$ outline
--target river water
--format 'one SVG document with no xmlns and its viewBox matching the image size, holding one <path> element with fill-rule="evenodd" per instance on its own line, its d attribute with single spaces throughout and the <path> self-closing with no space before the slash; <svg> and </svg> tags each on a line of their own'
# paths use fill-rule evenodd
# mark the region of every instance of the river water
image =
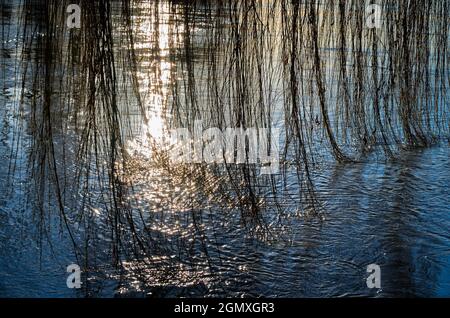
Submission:
<svg viewBox="0 0 450 318">
<path fill-rule="evenodd" d="M 299 186 L 295 171 L 288 168 L 284 177 L 276 180 L 276 187 L 287 189 L 275 197 L 264 182 L 257 186 L 259 193 L 265 193 L 267 232 L 252 231 L 241 213 L 241 207 L 232 204 L 218 189 L 224 179 L 210 171 L 202 171 L 201 179 L 189 180 L 168 174 L 157 166 L 135 172 L 130 177 L 135 188 L 131 195 L 135 209 L 143 212 L 153 238 L 165 250 L 143 259 L 130 255 L 123 256 L 121 270 L 111 267 L 107 247 L 110 241 L 100 231 L 96 232 L 99 252 L 93 255 L 95 268 L 87 273 L 89 289 L 73 290 L 66 287 L 66 266 L 77 261 L 63 223 L 59 217 L 40 218 L 29 202 L 34 195 L 30 182 L 30 169 L 28 158 L 31 137 L 27 126 L 21 119 L 27 115 L 27 110 L 17 110 L 17 45 L 21 37 L 10 36 L 2 44 L 2 70 L 0 100 L 0 190 L 0 297 L 139 297 L 216 296 L 239 297 L 343 297 L 348 296 L 391 297 L 450 297 L 450 147 L 447 139 L 427 148 L 401 150 L 394 161 L 375 155 L 365 157 L 355 163 L 338 164 L 325 155 L 313 168 L 312 175 L 318 199 L 324 208 L 319 217 L 301 217 Z M 152 4 L 137 2 L 133 18 L 137 31 L 134 47 L 139 60 L 137 75 L 148 119 L 145 123 L 136 105 L 128 105 L 124 112 L 132 127 L 125 135 L 130 152 L 147 157 L 146 136 L 161 137 L 166 128 L 174 82 L 193 81 L 184 77 L 183 61 L 188 58 L 196 62 L 205 59 L 204 50 L 197 50 L 197 55 L 189 57 L 178 51 L 189 36 L 193 45 L 201 46 L 203 37 L 209 28 L 204 10 L 200 8 L 186 15 L 180 3 L 173 9 L 166 0 Z M 2 31 L 17 34 L 14 18 L 16 7 L 2 3 Z M 378 264 L 381 269 L 381 289 L 369 289 L 366 284 L 368 264 Z M 278 203 L 291 213 L 279 224 L 275 207 Z M 100 224 L 104 211 L 103 204 L 89 203 Z M 198 65 L 196 84 L 199 92 L 207 86 L 201 79 L 202 68 Z M 187 36 L 183 23 L 187 18 L 196 23 Z M 203 107 L 205 119 L 210 116 L 208 106 Z M 180 92 L 181 100 L 190 93 Z M 197 103 L 203 102 L 201 91 Z M 274 92 L 281 88 L 274 83 Z"/>
</svg>

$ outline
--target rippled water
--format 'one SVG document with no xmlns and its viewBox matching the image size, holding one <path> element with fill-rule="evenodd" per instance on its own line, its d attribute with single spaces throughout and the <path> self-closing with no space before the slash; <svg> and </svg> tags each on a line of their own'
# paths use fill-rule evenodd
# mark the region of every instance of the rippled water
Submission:
<svg viewBox="0 0 450 318">
<path fill-rule="evenodd" d="M 278 240 L 266 242 L 247 236 L 245 231 L 236 230 L 240 225 L 226 221 L 226 228 L 220 220 L 207 222 L 207 251 L 212 263 L 212 269 L 193 269 L 186 264 L 180 264 L 180 269 L 173 281 L 177 288 L 163 286 L 151 291 L 159 295 L 171 296 L 190 295 L 227 296 L 307 297 L 342 296 L 374 296 L 381 297 L 404 296 L 448 296 L 450 285 L 449 277 L 450 259 L 449 210 L 449 158 L 450 150 L 447 144 L 429 149 L 403 153 L 401 161 L 393 163 L 361 163 L 341 166 L 327 165 L 317 173 L 319 195 L 326 203 L 327 210 L 324 221 L 292 221 L 292 233 Z M 372 263 L 380 264 L 382 272 L 382 289 L 377 291 L 368 289 L 366 285 L 366 266 Z M 203 213 L 202 218 L 217 217 L 214 211 Z M 147 279 L 151 281 L 153 272 L 149 271 Z"/>
<path fill-rule="evenodd" d="M 389 161 L 371 155 L 357 163 L 337 164 L 325 158 L 313 168 L 313 178 L 324 212 L 318 218 L 290 217 L 278 223 L 274 206 L 278 204 L 291 211 L 299 210 L 298 183 L 295 172 L 287 169 L 286 179 L 276 179 L 277 185 L 287 183 L 288 191 L 280 193 L 280 197 L 265 196 L 267 207 L 264 215 L 268 230 L 263 233 L 252 229 L 243 217 L 232 193 L 224 193 L 219 189 L 224 179 L 213 171 L 201 171 L 201 177 L 192 180 L 168 174 L 157 165 L 144 169 L 141 162 L 136 163 L 136 173 L 131 176 L 135 191 L 130 195 L 137 209 L 141 210 L 153 236 L 161 249 L 152 258 L 140 259 L 130 255 L 123 260 L 123 268 L 118 271 L 110 267 L 108 256 L 103 250 L 109 241 L 99 232 L 100 243 L 94 269 L 89 272 L 89 291 L 73 291 L 66 287 L 66 266 L 75 261 L 70 241 L 59 218 L 50 218 L 42 224 L 29 203 L 29 173 L 27 163 L 27 137 L 18 142 L 17 134 L 27 135 L 27 127 L 20 126 L 14 107 L 14 83 L 11 79 L 15 65 L 14 44 L 2 43 L 4 69 L 0 104 L 7 106 L 0 110 L 0 160 L 6 164 L 0 165 L 0 183 L 5 185 L 0 196 L 0 297 L 81 297 L 87 294 L 107 297 L 242 296 L 295 297 L 365 296 L 383 297 L 400 296 L 450 297 L 450 149 L 447 140 L 429 148 L 402 151 L 397 159 Z M 170 26 L 186 17 L 182 11 L 169 10 L 166 1 L 157 6 L 162 19 L 156 25 L 151 18 L 155 6 L 142 4 L 136 10 L 134 18 L 140 32 L 136 37 L 135 50 L 140 59 L 137 76 L 140 83 L 149 122 L 145 125 L 136 105 L 128 106 L 128 117 L 133 127 L 127 135 L 130 149 L 145 156 L 145 136 L 149 133 L 155 137 L 162 135 L 168 124 L 164 119 L 170 111 L 169 103 L 173 82 L 183 81 L 180 61 L 188 57 L 174 53 L 186 34 L 181 22 L 175 35 Z M 366 266 L 374 263 L 381 266 L 381 290 L 368 289 L 366 285 Z M 203 10 L 191 13 L 198 22 L 192 42 L 199 44 L 204 31 Z M 202 51 L 198 49 L 198 56 L 190 56 L 194 61 L 203 60 Z M 94 214 L 102 215 L 102 207 L 93 205 Z M 9 163 L 10 153 L 15 153 L 15 163 Z M 153 50 L 156 42 L 158 47 L 156 61 Z M 258 188 L 263 194 L 266 190 L 263 183 Z M 14 25 L 10 25 L 9 32 L 16 32 Z"/>
</svg>

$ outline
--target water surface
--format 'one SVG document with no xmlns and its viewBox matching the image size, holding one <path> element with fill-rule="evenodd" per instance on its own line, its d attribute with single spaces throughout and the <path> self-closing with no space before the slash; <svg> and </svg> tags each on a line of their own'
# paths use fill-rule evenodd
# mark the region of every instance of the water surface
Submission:
<svg viewBox="0 0 450 318">
<path fill-rule="evenodd" d="M 64 223 L 56 212 L 56 203 L 47 205 L 44 211 L 36 211 L 33 203 L 37 195 L 32 183 L 29 155 L 33 142 L 33 134 L 26 119 L 35 96 L 42 92 L 26 85 L 24 108 L 18 108 L 20 35 L 15 17 L 17 6 L 2 3 L 2 31 L 18 36 L 3 36 L 1 86 L 0 105 L 0 181 L 0 297 L 176 297 L 180 296 L 211 297 L 333 297 L 356 296 L 387 297 L 450 297 L 450 149 L 448 141 L 444 139 L 427 148 L 400 150 L 395 159 L 389 159 L 377 153 L 359 157 L 357 162 L 338 164 L 327 153 L 321 153 L 323 133 L 320 129 L 312 138 L 317 141 L 317 161 L 311 168 L 311 175 L 322 210 L 320 214 L 310 217 L 305 215 L 301 196 L 303 186 L 293 165 L 286 163 L 284 174 L 271 178 L 258 177 L 254 189 L 260 196 L 261 220 L 255 224 L 244 214 L 248 197 L 234 192 L 219 167 L 198 166 L 188 173 L 174 169 L 170 173 L 161 165 L 150 160 L 152 152 L 149 137 L 161 138 L 169 127 L 188 122 L 194 112 L 207 122 L 214 122 L 213 96 L 208 95 L 208 73 L 211 69 L 211 53 L 218 69 L 232 63 L 228 43 L 234 40 L 227 31 L 233 22 L 219 15 L 223 24 L 212 24 L 206 8 L 200 5 L 193 7 L 174 2 L 162 1 L 153 3 L 135 2 L 132 18 L 135 32 L 134 50 L 137 57 L 136 78 L 145 113 L 131 96 L 133 87 L 121 87 L 118 96 L 123 121 L 131 125 L 122 132 L 133 160 L 126 184 L 134 186 L 127 194 L 132 203 L 132 216 L 143 221 L 155 247 L 152 256 L 124 253 L 119 270 L 111 265 L 111 238 L 107 229 L 108 217 L 101 181 L 93 187 L 85 206 L 90 212 L 89 223 L 77 218 L 76 209 L 71 220 L 76 241 L 85 249 L 96 251 L 90 254 L 83 290 L 74 291 L 66 287 L 66 266 L 77 261 Z M 58 161 L 58 167 L 68 166 L 66 173 L 69 177 L 77 163 L 70 141 L 81 133 L 70 122 L 58 134 L 60 150 L 67 146 L 67 161 Z M 273 95 L 261 98 L 271 104 L 274 125 L 283 126 L 282 80 L 267 82 Z M 368 289 L 366 283 L 368 264 L 377 264 L 381 267 L 382 289 Z M 218 42 L 224 49 L 212 52 L 205 39 L 211 32 L 219 32 Z M 326 83 L 334 90 L 336 80 L 333 61 L 325 60 L 328 68 Z M 88 195 L 71 193 L 72 186 L 68 183 L 64 194 L 77 203 Z M 284 58 L 264 61 L 263 65 L 274 64 L 273 69 L 282 68 Z M 219 72 L 218 82 L 227 86 L 227 74 Z M 335 52 L 335 48 L 321 47 L 322 52 Z M 223 99 L 234 101 L 239 99 L 231 94 Z M 33 57 L 43 55 L 38 47 Z M 280 23 L 276 13 L 272 25 Z M 55 90 L 54 95 L 62 96 L 65 92 Z M 310 92 L 304 92 L 303 98 L 308 101 Z M 123 53 L 129 49 L 125 46 L 117 49 Z M 320 111 L 312 109 L 312 119 Z M 223 122 L 233 121 L 232 115 Z M 273 56 L 279 56 L 275 47 Z M 39 63 L 30 58 L 30 64 Z M 34 23 L 40 24 L 36 15 Z"/>
</svg>

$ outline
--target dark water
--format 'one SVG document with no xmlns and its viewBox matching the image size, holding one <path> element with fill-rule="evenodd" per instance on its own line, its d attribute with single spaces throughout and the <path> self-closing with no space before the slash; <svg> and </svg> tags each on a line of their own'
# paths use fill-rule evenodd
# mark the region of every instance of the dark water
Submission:
<svg viewBox="0 0 450 318">
<path fill-rule="evenodd" d="M 360 296 L 386 297 L 399 296 L 450 297 L 450 146 L 444 141 L 429 148 L 414 150 L 402 150 L 397 159 L 389 161 L 374 157 L 365 158 L 362 162 L 340 165 L 325 159 L 314 168 L 313 177 L 319 199 L 324 205 L 324 214 L 315 218 L 289 217 L 280 226 L 268 207 L 267 220 L 273 233 L 259 235 L 248 231 L 236 207 L 225 207 L 214 200 L 197 202 L 197 195 L 203 191 L 198 186 L 185 181 L 169 183 L 174 180 L 156 168 L 134 175 L 136 189 L 133 198 L 137 208 L 144 210 L 152 231 L 160 238 L 158 244 L 168 249 L 144 260 L 130 256 L 123 259 L 123 268 L 118 271 L 111 267 L 106 252 L 98 252 L 95 270 L 89 270 L 89 295 L 102 297 L 125 296 L 151 296 L 162 297 L 185 296 L 206 296 L 327 297 Z M 14 75 L 16 42 L 3 43 L 0 124 L 0 188 L 0 297 L 84 297 L 86 290 L 74 291 L 66 287 L 66 266 L 76 261 L 70 241 L 59 217 L 49 217 L 42 222 L 29 203 L 30 192 L 27 159 L 27 127 L 22 125 L 17 114 Z M 166 12 L 168 5 L 163 1 L 158 8 L 161 19 L 158 23 L 159 37 L 145 36 L 155 26 L 145 18 L 153 14 L 154 7 L 142 5 L 136 19 L 141 31 L 137 37 L 136 52 L 141 56 L 138 77 L 148 94 L 146 102 L 150 125 L 145 128 L 136 108 L 128 111 L 132 127 L 129 137 L 132 149 L 143 151 L 142 130 L 156 135 L 161 134 L 166 124 L 163 119 L 169 101 L 170 87 L 183 73 L 177 61 L 186 57 L 172 55 L 179 44 L 173 40 L 169 26 L 183 17 L 175 11 Z M 286 180 L 288 190 L 277 199 L 289 210 L 299 210 L 298 186 L 294 171 L 288 171 Z M 366 285 L 368 264 L 378 264 L 381 268 L 381 289 L 369 289 Z M 201 9 L 196 16 L 198 20 L 197 41 L 203 34 Z M 99 247 L 106 250 L 109 240 L 98 232 Z M 148 52 L 157 41 L 159 55 L 156 62 Z M 220 183 L 221 179 L 212 174 L 205 179 L 207 183 Z M 14 23 L 4 23 L 13 35 L 16 31 Z M 102 215 L 102 205 L 92 207 L 96 214 Z M 15 159 L 13 164 L 10 160 L 11 153 Z M 269 195 L 266 200 L 276 200 Z"/>
<path fill-rule="evenodd" d="M 226 230 L 217 223 L 214 239 L 209 242 L 208 252 L 214 263 L 214 271 L 192 271 L 188 269 L 177 278 L 183 281 L 183 275 L 190 275 L 185 289 L 166 290 L 168 296 L 188 294 L 218 296 L 316 297 L 333 296 L 371 296 L 382 297 L 403 296 L 441 297 L 449 295 L 449 223 L 448 208 L 450 199 L 448 187 L 449 183 L 449 148 L 445 145 L 430 149 L 404 153 L 401 161 L 394 163 L 366 163 L 338 166 L 328 165 L 318 175 L 320 196 L 326 202 L 327 210 L 324 221 L 292 221 L 292 232 L 282 240 L 276 240 L 269 244 L 249 237 L 234 228 Z M 380 264 L 382 273 L 382 288 L 377 291 L 368 289 L 366 285 L 366 266 L 372 263 Z M 190 280 L 196 281 L 193 287 Z"/>
</svg>

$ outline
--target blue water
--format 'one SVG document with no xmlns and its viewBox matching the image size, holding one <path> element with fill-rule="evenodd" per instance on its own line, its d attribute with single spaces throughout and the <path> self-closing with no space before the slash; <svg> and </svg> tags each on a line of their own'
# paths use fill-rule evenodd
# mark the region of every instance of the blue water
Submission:
<svg viewBox="0 0 450 318">
<path fill-rule="evenodd" d="M 0 233 L 0 297 L 82 297 L 87 295 L 100 297 L 131 296 L 144 297 L 204 296 L 329 297 L 358 296 L 383 297 L 450 297 L 450 145 L 446 140 L 428 148 L 401 151 L 396 160 L 385 161 L 370 157 L 358 163 L 338 164 L 326 160 L 313 169 L 313 179 L 319 200 L 323 205 L 323 212 L 319 217 L 289 219 L 281 230 L 264 238 L 250 233 L 240 217 L 238 209 L 223 208 L 213 205 L 196 209 L 175 209 L 171 205 L 169 216 L 154 217 L 160 223 L 149 220 L 153 232 L 162 234 L 158 246 L 167 247 L 167 252 L 156 255 L 149 265 L 130 255 L 124 257 L 122 270 L 113 269 L 107 254 L 109 241 L 99 233 L 99 254 L 93 256 L 98 266 L 82 274 L 89 286 L 79 291 L 66 288 L 67 265 L 77 262 L 70 239 L 58 214 L 50 208 L 42 219 L 33 204 L 34 195 L 28 162 L 29 139 L 26 124 L 17 117 L 14 74 L 15 64 L 15 42 L 3 43 L 0 103 Z M 202 191 L 188 187 L 175 190 L 163 176 L 146 179 L 136 208 L 142 208 L 149 215 L 169 210 L 170 194 L 177 192 L 186 194 L 180 200 L 190 201 L 193 193 Z M 294 175 L 287 174 L 289 194 L 281 194 L 281 204 L 291 210 L 297 209 L 299 186 Z M 366 284 L 368 264 L 378 264 L 381 269 L 381 289 L 369 289 Z M 17 31 L 13 25 L 8 29 L 12 34 Z M 102 206 L 92 206 L 101 213 Z M 276 214 L 269 207 L 268 216 Z"/>
</svg>

